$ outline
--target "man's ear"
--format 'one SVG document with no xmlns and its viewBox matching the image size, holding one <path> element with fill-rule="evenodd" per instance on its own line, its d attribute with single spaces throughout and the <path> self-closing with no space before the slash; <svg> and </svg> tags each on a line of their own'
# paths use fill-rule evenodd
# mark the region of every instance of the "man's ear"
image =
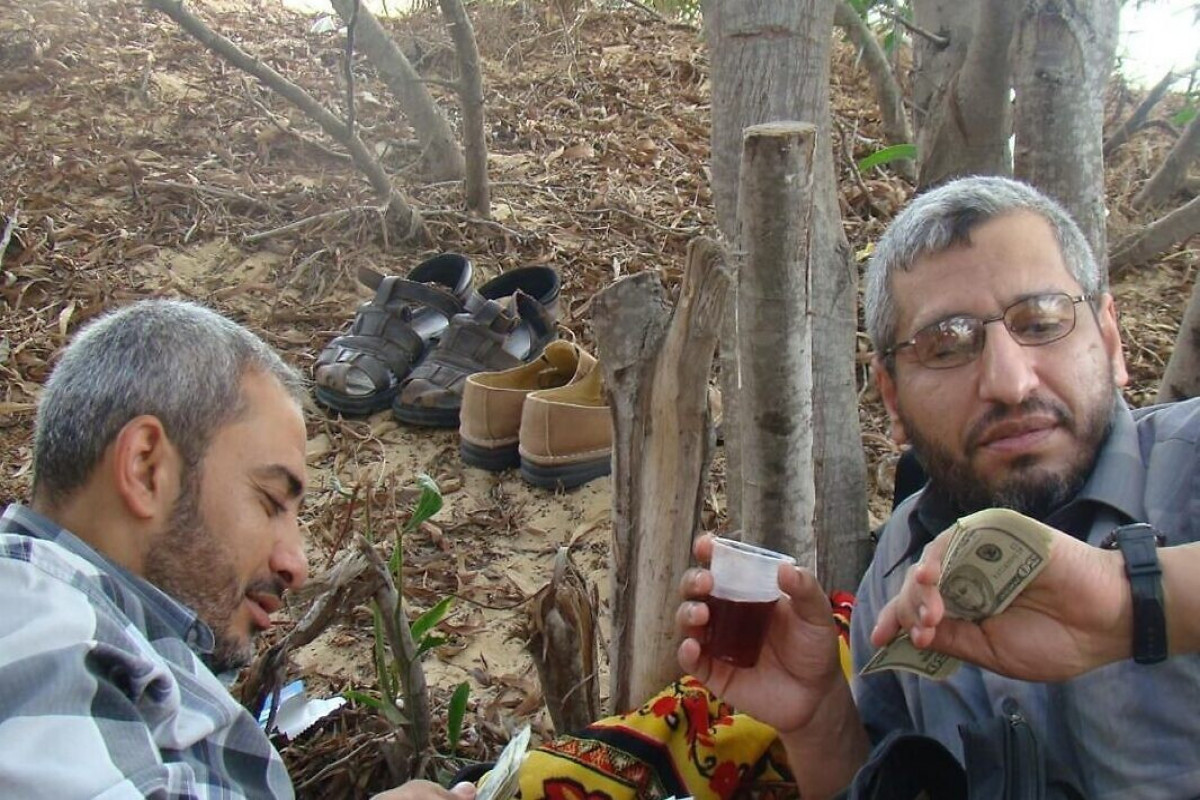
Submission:
<svg viewBox="0 0 1200 800">
<path fill-rule="evenodd" d="M 1096 315 L 1105 351 L 1112 367 L 1114 382 L 1119 388 L 1128 384 L 1128 373 L 1124 358 L 1117 311 L 1114 299 L 1110 293 L 1106 292 L 1100 295 L 1100 304 Z"/>
<path fill-rule="evenodd" d="M 908 444 L 908 438 L 904 423 L 900 417 L 898 411 L 897 389 L 894 377 L 887 369 L 882 359 L 878 356 L 874 356 L 872 360 L 872 372 L 890 421 L 892 439 L 899 445 Z"/>
<path fill-rule="evenodd" d="M 114 486 L 118 495 L 130 514 L 139 520 L 166 519 L 172 511 L 181 487 L 182 464 L 178 452 L 168 437 L 160 420 L 152 415 L 141 415 L 126 423 L 110 446 L 109 460 Z"/>
</svg>

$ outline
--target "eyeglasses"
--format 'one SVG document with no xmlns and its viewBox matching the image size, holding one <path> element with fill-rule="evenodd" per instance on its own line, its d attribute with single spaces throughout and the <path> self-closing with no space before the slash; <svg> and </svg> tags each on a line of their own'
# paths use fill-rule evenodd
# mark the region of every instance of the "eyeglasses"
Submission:
<svg viewBox="0 0 1200 800">
<path fill-rule="evenodd" d="M 974 316 L 956 316 L 941 320 L 919 330 L 911 339 L 897 344 L 883 351 L 882 356 L 887 359 L 902 349 L 911 347 L 918 362 L 931 369 L 950 369 L 970 363 L 980 355 L 985 345 L 987 324 L 1002 322 L 1014 340 L 1022 346 L 1033 347 L 1052 343 L 1068 336 L 1076 325 L 1076 304 L 1093 299 L 1091 295 L 1074 296 L 1064 293 L 1050 293 L 1024 298 L 1010 305 L 999 315 L 982 319 Z"/>
</svg>

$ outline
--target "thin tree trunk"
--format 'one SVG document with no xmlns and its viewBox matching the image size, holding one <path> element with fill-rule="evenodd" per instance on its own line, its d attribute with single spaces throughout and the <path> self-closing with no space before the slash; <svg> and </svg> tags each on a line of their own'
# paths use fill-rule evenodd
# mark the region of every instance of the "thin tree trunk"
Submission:
<svg viewBox="0 0 1200 800">
<path fill-rule="evenodd" d="M 1135 110 L 1118 128 L 1112 135 L 1105 139 L 1103 146 L 1103 154 L 1106 159 L 1128 140 L 1135 133 L 1143 127 L 1150 112 L 1161 100 L 1170 86 L 1178 78 L 1173 71 L 1168 71 L 1166 75 L 1154 86 Z"/>
<path fill-rule="evenodd" d="M 889 145 L 914 143 L 913 134 L 904 105 L 902 92 L 882 47 L 866 22 L 846 0 L 836 0 L 834 24 L 841 28 L 856 48 L 866 70 L 881 113 L 884 136 Z M 913 161 L 905 159 L 894 163 L 895 171 L 908 181 L 916 183 L 916 169 Z"/>
<path fill-rule="evenodd" d="M 1165 159 L 1160 167 L 1135 197 L 1133 203 L 1137 208 L 1147 208 L 1165 203 L 1186 183 L 1188 170 L 1193 162 L 1200 154 L 1200 114 L 1189 122 L 1182 135 Z"/>
<path fill-rule="evenodd" d="M 1110 270 L 1114 277 L 1161 254 L 1175 245 L 1185 241 L 1193 236 L 1200 235 L 1200 197 L 1196 197 L 1180 208 L 1123 240 L 1116 246 L 1110 260 Z"/>
<path fill-rule="evenodd" d="M 746 397 L 742 409 L 743 538 L 795 556 L 800 566 L 817 569 L 813 525 L 815 490 L 813 478 L 812 338 L 810 306 L 811 256 L 809 245 L 814 199 L 813 159 L 817 132 L 812 124 L 779 122 L 752 126 L 745 129 L 740 178 L 740 239 L 748 248 L 739 254 L 738 285 L 739 351 Z"/>
<path fill-rule="evenodd" d="M 303 89 L 210 28 L 183 6 L 181 0 L 146 0 L 146 5 L 167 15 L 204 46 L 236 67 L 257 78 L 309 116 L 331 137 L 346 147 L 356 167 L 365 174 L 381 203 L 386 204 L 388 223 L 403 241 L 426 241 L 429 235 L 420 216 L 392 185 L 390 177 L 362 140 L 350 131 L 349 127 L 324 107 Z"/>
<path fill-rule="evenodd" d="M 485 113 L 483 85 L 478 49 L 472 25 L 461 0 L 439 0 L 442 12 L 451 30 L 459 69 L 458 88 L 463 117 L 463 135 L 466 160 L 466 201 L 468 209 L 484 217 L 490 216 L 490 192 L 487 169 L 487 150 L 485 130 Z"/>
<path fill-rule="evenodd" d="M 364 3 L 359 3 L 356 16 L 355 39 L 362 51 L 377 69 L 381 78 L 395 97 L 423 149 L 424 172 L 433 180 L 458 180 L 464 175 L 464 161 L 450 125 L 433 100 L 421 78 Z M 330 0 L 334 8 L 342 19 L 348 22 L 355 11 L 356 0 Z"/>
<path fill-rule="evenodd" d="M 1104 96 L 1116 46 L 1119 6 L 1117 0 L 1078 0 L 1070 5 L 1054 0 L 1031 0 L 1025 5 L 1014 48 L 1015 122 L 1016 145 L 1015 174 L 1058 200 L 1073 216 L 1086 237 L 1099 264 L 1106 263 L 1105 200 L 1103 149 Z"/>
<path fill-rule="evenodd" d="M 785 3 L 765 3 L 748 0 L 708 0 L 703 7 L 711 64 L 713 133 L 712 164 L 714 198 L 720 228 L 730 242 L 736 242 L 738 177 L 744 127 L 784 119 L 812 121 L 817 127 L 814 216 L 811 236 L 814 375 L 814 451 L 819 454 L 814 479 L 816 487 L 815 527 L 818 532 L 818 571 L 825 588 L 855 588 L 871 556 L 866 507 L 866 470 L 860 435 L 854 369 L 857 276 L 841 226 L 834 181 L 829 100 L 833 0 L 797 0 Z M 741 446 L 726 428 L 726 453 Z M 727 482 L 742 480 L 740 475 L 729 471 Z"/>
<path fill-rule="evenodd" d="M 1200 396 L 1200 280 L 1194 287 L 1179 330 L 1173 351 L 1170 357 L 1161 382 L 1156 402 L 1163 403 Z"/>
<path fill-rule="evenodd" d="M 613 497 L 612 666 L 611 709 L 620 713 L 638 705 L 679 675 L 675 618 L 678 582 L 690 562 L 692 541 L 698 530 L 708 458 L 707 381 L 733 282 L 720 247 L 709 239 L 692 242 L 677 307 L 669 314 L 664 290 L 655 273 L 642 272 L 620 280 L 595 296 L 593 320 L 613 423 Z"/>
<path fill-rule="evenodd" d="M 950 39 L 947 47 L 917 35 L 914 40 L 915 72 L 913 86 L 919 160 L 919 187 L 930 187 L 960 176 L 975 174 L 1009 175 L 1012 169 L 1008 141 L 1011 129 L 1009 90 L 1010 72 L 1008 52 L 1019 4 L 1008 0 L 981 0 L 975 4 L 952 0 L 913 0 L 915 24 Z"/>
</svg>

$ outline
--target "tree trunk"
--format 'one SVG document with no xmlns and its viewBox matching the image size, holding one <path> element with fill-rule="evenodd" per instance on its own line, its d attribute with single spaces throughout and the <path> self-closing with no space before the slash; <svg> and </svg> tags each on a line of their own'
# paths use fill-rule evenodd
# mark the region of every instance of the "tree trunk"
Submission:
<svg viewBox="0 0 1200 800">
<path fill-rule="evenodd" d="M 374 16 L 363 3 L 358 3 L 355 30 L 355 39 L 362 51 L 377 69 L 381 78 L 394 96 L 422 146 L 423 172 L 433 180 L 458 180 L 464 175 L 464 160 L 451 128 L 417 73 Z M 331 0 L 332 5 L 342 19 L 348 22 L 355 12 L 356 0 Z"/>
<path fill-rule="evenodd" d="M 490 188 L 488 183 L 483 84 L 477 44 L 472 25 L 461 0 L 439 0 L 442 12 L 450 27 L 459 69 L 458 88 L 463 118 L 463 136 L 466 159 L 466 202 L 468 209 L 484 217 L 490 215 Z"/>
<path fill-rule="evenodd" d="M 795 556 L 800 566 L 817 569 L 812 522 L 815 503 L 812 422 L 812 370 L 810 292 L 812 262 L 809 247 L 814 198 L 813 165 L 816 129 L 810 124 L 780 122 L 747 127 L 740 173 L 739 238 L 748 248 L 739 254 L 737 297 L 739 326 L 738 344 L 745 395 L 742 411 L 743 538 Z M 781 214 L 779 209 L 792 209 L 795 213 Z"/>
<path fill-rule="evenodd" d="M 341 120 L 335 116 L 304 90 L 261 61 L 248 54 L 231 41 L 212 30 L 200 19 L 184 8 L 180 0 L 146 0 L 146 5 L 167 15 L 204 46 L 236 67 L 255 77 L 296 106 L 318 124 L 330 136 L 346 147 L 356 167 L 365 174 L 381 203 L 385 204 L 387 226 L 403 241 L 428 241 L 428 233 L 419 214 L 392 185 L 389 175 L 362 140 Z"/>
<path fill-rule="evenodd" d="M 1128 141 L 1130 137 L 1144 126 L 1151 110 L 1159 103 L 1177 77 L 1173 71 L 1168 71 L 1166 75 L 1154 86 L 1135 110 L 1118 128 L 1112 135 L 1106 138 L 1103 144 L 1103 154 L 1106 159 L 1119 148 Z"/>
<path fill-rule="evenodd" d="M 914 71 L 913 88 L 919 164 L 919 187 L 927 188 L 960 176 L 975 174 L 1010 175 L 1012 169 L 1008 141 L 1011 129 L 1009 48 L 1019 4 L 1010 0 L 982 0 L 973 4 L 956 0 L 912 0 L 915 25 L 949 39 L 947 47 L 917 34 L 914 38 Z"/>
<path fill-rule="evenodd" d="M 712 166 L 714 199 L 720 228 L 728 240 L 736 243 L 738 176 L 744 127 L 782 119 L 811 121 L 817 128 L 813 223 L 810 243 L 813 266 L 811 294 L 814 365 L 814 437 L 816 501 L 814 524 L 818 534 L 818 571 L 826 589 L 855 587 L 871 556 L 866 506 L 866 469 L 860 436 L 854 366 L 857 307 L 856 274 L 841 227 L 833 171 L 829 98 L 833 0 L 798 0 L 781 4 L 748 0 L 706 0 L 704 16 L 710 52 L 712 92 Z M 726 453 L 741 445 L 726 428 Z M 728 471 L 727 481 L 741 481 L 740 474 Z"/>
<path fill-rule="evenodd" d="M 676 615 L 678 582 L 690 562 L 692 541 L 698 530 L 709 451 L 707 381 L 733 282 L 720 247 L 710 240 L 700 238 L 692 243 L 678 303 L 669 320 L 665 293 L 655 273 L 644 272 L 624 278 L 595 296 L 593 321 L 613 422 L 613 519 L 612 670 L 611 709 L 621 713 L 640 704 L 678 676 Z"/>
<path fill-rule="evenodd" d="M 897 81 L 883 49 L 867 23 L 846 0 L 835 0 L 835 24 L 841 28 L 856 49 L 867 73 L 880 111 L 885 140 L 890 145 L 915 143 L 903 101 L 903 93 Z M 906 159 L 894 163 L 895 172 L 914 184 L 917 178 L 915 164 Z"/>
<path fill-rule="evenodd" d="M 1200 114 L 1190 120 L 1182 135 L 1156 172 L 1134 198 L 1134 205 L 1139 208 L 1146 208 L 1162 204 L 1173 196 L 1186 183 L 1189 166 L 1200 154 Z"/>
<path fill-rule="evenodd" d="M 1200 280 L 1195 285 L 1183 318 L 1173 351 L 1170 357 L 1162 379 L 1156 401 L 1160 403 L 1170 402 L 1200 396 Z"/>
<path fill-rule="evenodd" d="M 1114 248 L 1110 268 L 1113 275 L 1121 274 L 1131 267 L 1144 263 L 1174 246 L 1200 233 L 1200 197 L 1196 197 L 1182 207 L 1123 240 Z"/>
<path fill-rule="evenodd" d="M 1060 201 L 1078 223 L 1103 269 L 1107 259 L 1103 149 L 1104 96 L 1116 46 L 1119 0 L 1080 0 L 1069 4 L 1056 0 L 1029 0 L 1025 5 L 1014 46 L 1015 128 L 1016 139 L 1015 174 Z"/>
</svg>

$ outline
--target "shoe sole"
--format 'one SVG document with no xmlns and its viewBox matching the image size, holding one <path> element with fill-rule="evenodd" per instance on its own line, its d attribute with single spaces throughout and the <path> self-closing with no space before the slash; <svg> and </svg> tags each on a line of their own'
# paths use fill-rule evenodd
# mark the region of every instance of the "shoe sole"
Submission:
<svg viewBox="0 0 1200 800">
<path fill-rule="evenodd" d="M 361 397 L 349 396 L 318 386 L 315 390 L 316 401 L 321 405 L 344 416 L 366 416 L 387 409 L 393 404 L 397 391 L 397 387 L 393 387 L 383 391 Z"/>
<path fill-rule="evenodd" d="M 547 466 L 538 465 L 521 458 L 520 465 L 521 476 L 530 484 L 546 489 L 570 489 L 581 485 L 597 478 L 609 475 L 611 471 L 611 457 L 565 465 Z"/>
<path fill-rule="evenodd" d="M 426 407 L 404 405 L 397 403 L 393 403 L 392 410 L 395 417 L 400 421 L 408 424 L 426 427 L 449 428 L 459 428 L 460 421 L 459 417 L 460 409 L 424 408 Z"/>
<path fill-rule="evenodd" d="M 517 443 L 499 448 L 489 448 L 460 440 L 460 453 L 461 459 L 466 465 L 496 472 L 518 467 L 521 463 Z"/>
</svg>

